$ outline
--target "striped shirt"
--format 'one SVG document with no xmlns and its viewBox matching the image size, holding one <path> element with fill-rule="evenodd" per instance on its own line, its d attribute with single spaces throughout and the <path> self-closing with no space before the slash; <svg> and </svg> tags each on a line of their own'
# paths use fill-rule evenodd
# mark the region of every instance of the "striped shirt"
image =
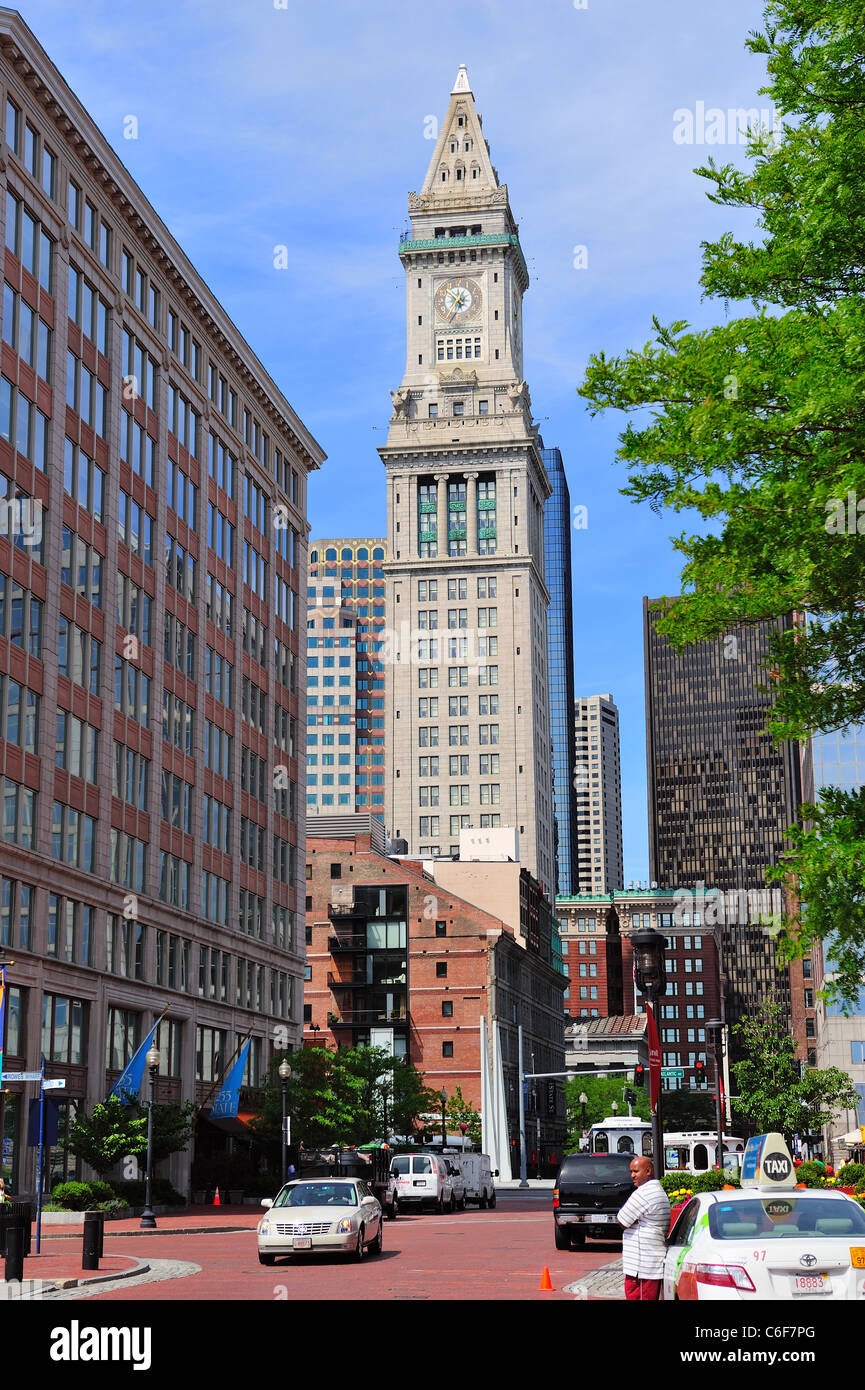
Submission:
<svg viewBox="0 0 865 1390">
<path fill-rule="evenodd" d="M 669 1200 L 660 1182 L 651 1178 L 636 1189 L 618 1212 L 617 1221 L 623 1228 L 622 1242 L 623 1246 L 622 1263 L 623 1273 L 632 1277 L 647 1279 L 658 1279 L 662 1277 L 667 1235 L 669 1230 L 671 1209 Z"/>
</svg>

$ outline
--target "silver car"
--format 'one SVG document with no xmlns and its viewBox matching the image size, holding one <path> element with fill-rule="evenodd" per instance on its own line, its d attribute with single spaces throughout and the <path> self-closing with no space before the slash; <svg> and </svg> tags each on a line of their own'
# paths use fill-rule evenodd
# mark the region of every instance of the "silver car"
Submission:
<svg viewBox="0 0 865 1390">
<path fill-rule="evenodd" d="M 269 1209 L 257 1227 L 259 1262 L 264 1265 L 273 1265 L 277 1257 L 323 1251 L 344 1252 L 361 1261 L 367 1248 L 372 1255 L 381 1253 L 383 1241 L 382 1208 L 368 1183 L 358 1178 L 335 1179 L 322 1180 L 296 1180 L 285 1185 L 274 1200 L 264 1199 L 261 1206 Z"/>
</svg>

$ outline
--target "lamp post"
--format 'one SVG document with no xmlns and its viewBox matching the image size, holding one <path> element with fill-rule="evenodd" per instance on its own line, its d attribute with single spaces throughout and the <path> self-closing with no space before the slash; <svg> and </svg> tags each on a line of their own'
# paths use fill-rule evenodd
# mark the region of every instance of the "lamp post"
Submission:
<svg viewBox="0 0 865 1390">
<path fill-rule="evenodd" d="M 446 1146 L 446 1106 L 448 1095 L 445 1087 L 443 1086 L 440 1093 L 442 1112 L 442 1151 Z"/>
<path fill-rule="evenodd" d="M 716 1084 L 715 1106 L 717 1139 L 716 1161 L 718 1169 L 723 1171 L 724 1165 L 723 1134 L 723 1115 L 721 1099 L 722 1070 L 723 1066 L 723 1021 L 719 1019 L 712 1019 L 706 1022 L 706 1027 L 711 1036 L 715 1062 Z"/>
<path fill-rule="evenodd" d="M 140 1218 L 140 1228 L 149 1229 L 156 1228 L 157 1224 L 152 1208 L 152 1170 L 153 1164 L 152 1141 L 152 1129 L 155 1083 L 161 1060 L 159 1051 L 154 1042 L 146 1053 L 146 1062 L 149 1078 L 146 1169 L 145 1182 L 145 1207 Z"/>
<path fill-rule="evenodd" d="M 281 1178 L 283 1187 L 287 1180 L 287 1084 L 292 1074 L 291 1067 L 284 1058 L 278 1069 L 278 1073 L 281 1081 L 282 1105 L 281 1159 Z"/>
<path fill-rule="evenodd" d="M 581 1123 L 582 1133 L 581 1148 L 583 1145 L 583 1141 L 587 1141 L 588 1137 L 586 1131 L 587 1109 L 588 1097 L 584 1090 L 579 1095 L 578 1101 L 582 1109 L 582 1116 Z"/>
<path fill-rule="evenodd" d="M 652 1017 L 654 1020 L 654 1005 L 666 992 L 666 980 L 664 954 L 666 947 L 666 937 L 655 929 L 649 928 L 632 932 L 630 938 L 634 954 L 635 984 L 652 1009 Z M 661 1091 L 659 1086 L 657 1102 L 652 1111 L 652 1129 L 655 1177 L 660 1181 L 664 1172 L 663 1126 Z M 652 1068 L 650 1051 L 650 1095 L 651 1091 Z"/>
</svg>

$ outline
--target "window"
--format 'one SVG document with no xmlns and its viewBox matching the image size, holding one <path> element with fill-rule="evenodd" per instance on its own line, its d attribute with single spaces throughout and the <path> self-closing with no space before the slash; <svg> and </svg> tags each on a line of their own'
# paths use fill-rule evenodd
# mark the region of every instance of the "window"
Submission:
<svg viewBox="0 0 865 1390">
<path fill-rule="evenodd" d="M 43 229 L 39 221 L 32 216 L 24 205 L 11 191 L 7 189 L 6 200 L 6 246 L 49 294 L 53 294 L 53 268 L 54 242 Z"/>
<path fill-rule="evenodd" d="M 93 866 L 94 840 L 96 823 L 94 819 L 71 807 L 55 801 L 53 805 L 52 832 L 52 854 L 54 859 L 76 866 L 88 872 L 92 872 Z"/>
<path fill-rule="evenodd" d="M 447 962 L 439 961 L 436 964 L 436 978 L 447 978 L 448 969 Z"/>
<path fill-rule="evenodd" d="M 98 759 L 98 731 L 64 710 L 58 708 L 56 719 L 55 765 L 88 782 L 96 783 Z"/>
<path fill-rule="evenodd" d="M 454 1045 L 452 1041 L 444 1041 L 442 1044 L 442 1058 L 452 1058 L 454 1055 Z"/>
</svg>

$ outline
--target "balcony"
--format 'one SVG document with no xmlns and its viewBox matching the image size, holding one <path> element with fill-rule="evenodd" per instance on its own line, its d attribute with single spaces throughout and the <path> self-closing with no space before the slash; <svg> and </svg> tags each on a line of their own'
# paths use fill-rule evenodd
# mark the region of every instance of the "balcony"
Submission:
<svg viewBox="0 0 865 1390">
<path fill-rule="evenodd" d="M 367 987 L 368 982 L 365 976 L 339 977 L 328 971 L 327 978 L 327 985 L 331 990 L 344 989 L 359 989 Z"/>
<path fill-rule="evenodd" d="M 358 919 L 364 919 L 366 914 L 364 909 L 358 905 L 352 902 L 331 902 L 328 906 L 328 917 L 332 920 L 344 920 L 353 918 Z"/>
<path fill-rule="evenodd" d="M 335 934 L 328 936 L 328 949 L 332 955 L 357 952 L 365 952 L 367 948 L 366 934 Z"/>
<path fill-rule="evenodd" d="M 332 1032 L 342 1028 L 353 1028 L 374 1025 L 390 1025 L 397 1026 L 408 1025 L 409 1020 L 406 1012 L 393 1011 L 389 1014 L 383 1010 L 350 1010 L 343 1010 L 340 1018 L 335 1021 L 329 1020 L 328 1025 Z"/>
</svg>

